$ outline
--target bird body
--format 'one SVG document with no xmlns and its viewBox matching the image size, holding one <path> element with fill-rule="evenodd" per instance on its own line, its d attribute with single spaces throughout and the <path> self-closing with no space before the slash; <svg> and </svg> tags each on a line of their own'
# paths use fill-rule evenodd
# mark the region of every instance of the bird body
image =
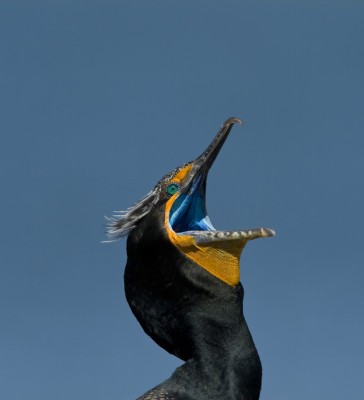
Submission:
<svg viewBox="0 0 364 400">
<path fill-rule="evenodd" d="M 111 237 L 127 236 L 127 261 L 124 278 L 126 298 L 134 314 L 146 333 L 161 347 L 185 361 L 168 379 L 138 399 L 140 400 L 258 400 L 260 394 L 262 370 L 260 360 L 243 314 L 243 288 L 240 282 L 239 256 L 248 240 L 275 235 L 273 230 L 263 228 L 240 231 L 217 231 L 212 225 L 206 211 L 205 198 L 207 173 L 226 139 L 233 124 L 241 121 L 233 118 L 226 121 L 208 148 L 194 161 L 183 165 L 165 176 L 146 197 L 125 212 L 110 220 L 109 233 Z"/>
</svg>

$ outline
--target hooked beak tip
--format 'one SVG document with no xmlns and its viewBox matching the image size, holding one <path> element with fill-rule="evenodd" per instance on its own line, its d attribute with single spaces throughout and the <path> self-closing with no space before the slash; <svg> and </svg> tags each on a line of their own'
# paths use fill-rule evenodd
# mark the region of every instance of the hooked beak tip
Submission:
<svg viewBox="0 0 364 400">
<path fill-rule="evenodd" d="M 234 124 L 238 124 L 242 126 L 244 125 L 243 121 L 239 118 L 235 117 L 231 117 L 225 121 L 223 125 L 223 127 L 229 127 L 229 126 Z"/>
</svg>

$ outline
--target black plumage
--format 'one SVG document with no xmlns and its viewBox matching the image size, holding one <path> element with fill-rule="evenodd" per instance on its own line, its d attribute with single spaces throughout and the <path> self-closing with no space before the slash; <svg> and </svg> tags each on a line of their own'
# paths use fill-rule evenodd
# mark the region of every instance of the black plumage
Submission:
<svg viewBox="0 0 364 400">
<path fill-rule="evenodd" d="M 238 256 L 249 239 L 272 236 L 275 232 L 266 228 L 232 232 L 216 231 L 208 218 L 205 205 L 205 196 L 207 173 L 228 135 L 233 124 L 240 121 L 233 118 L 226 121 L 207 150 L 193 162 L 185 164 L 164 177 L 148 195 L 124 213 L 110 220 L 109 233 L 112 238 L 127 235 L 127 263 L 124 276 L 126 298 L 134 314 L 146 333 L 164 349 L 185 361 L 168 379 L 144 395 L 138 400 L 239 400 L 255 400 L 259 398 L 262 373 L 261 363 L 243 314 L 243 288 L 226 266 L 210 269 L 216 260 L 210 258 L 215 254 L 222 254 L 221 263 L 225 260 L 235 260 L 235 252 Z"/>
</svg>

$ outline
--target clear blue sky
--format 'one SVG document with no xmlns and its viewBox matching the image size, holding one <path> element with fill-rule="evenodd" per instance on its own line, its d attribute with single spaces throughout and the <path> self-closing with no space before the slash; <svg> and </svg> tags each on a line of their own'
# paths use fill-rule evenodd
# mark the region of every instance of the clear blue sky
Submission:
<svg viewBox="0 0 364 400">
<path fill-rule="evenodd" d="M 277 238 L 249 243 L 241 257 L 242 280 L 246 291 L 245 304 L 246 316 L 264 366 L 262 400 L 363 399 L 364 358 L 364 264 L 363 260 L 364 132 L 364 2 L 360 0 L 324 1 L 243 0 L 145 1 L 35 1 L 1 0 L 0 5 L 0 135 L 1 215 L 0 244 L 0 399 L 5 400 L 131 400 L 169 376 L 180 361 L 160 349 L 142 331 L 127 306 L 123 291 L 125 243 L 100 244 L 104 237 L 104 217 L 116 209 L 124 209 L 146 194 L 162 175 L 183 162 L 191 160 L 203 150 L 226 117 L 237 116 L 245 120 L 245 128 L 235 127 L 209 177 L 207 202 L 210 216 L 216 228 L 227 229 L 267 226 L 276 229 Z"/>
</svg>

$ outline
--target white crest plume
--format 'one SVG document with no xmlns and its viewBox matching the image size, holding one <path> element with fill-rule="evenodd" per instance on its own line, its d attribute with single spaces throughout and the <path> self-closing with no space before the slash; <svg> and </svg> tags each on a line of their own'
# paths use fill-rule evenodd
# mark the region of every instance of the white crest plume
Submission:
<svg viewBox="0 0 364 400">
<path fill-rule="evenodd" d="M 140 200 L 136 203 L 124 211 L 115 211 L 113 217 L 110 218 L 106 217 L 108 221 L 107 226 L 107 234 L 111 242 L 112 241 L 119 239 L 128 235 L 129 233 L 136 225 L 155 205 L 159 198 L 160 187 L 158 185 Z"/>
</svg>

